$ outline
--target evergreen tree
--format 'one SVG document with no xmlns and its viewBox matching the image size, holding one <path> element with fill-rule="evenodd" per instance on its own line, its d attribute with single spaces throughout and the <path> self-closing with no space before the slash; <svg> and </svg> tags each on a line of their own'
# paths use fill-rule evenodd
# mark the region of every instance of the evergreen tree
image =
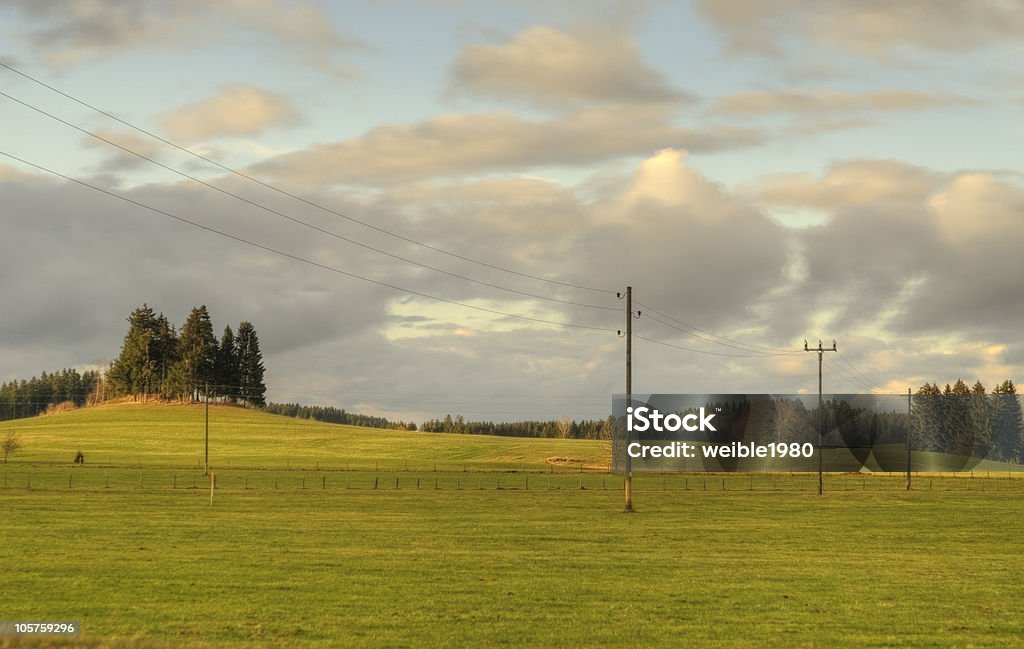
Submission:
<svg viewBox="0 0 1024 649">
<path fill-rule="evenodd" d="M 198 399 L 199 393 L 208 384 L 216 384 L 217 341 L 214 335 L 211 320 L 206 305 L 193 309 L 182 328 L 178 342 L 180 358 L 177 363 L 176 371 L 178 387 L 185 387 L 193 399 Z"/>
<path fill-rule="evenodd" d="M 156 331 L 154 345 L 157 356 L 155 360 L 155 369 L 158 375 L 158 391 L 161 397 L 170 397 L 176 393 L 170 381 L 171 369 L 179 359 L 177 334 L 174 327 L 161 312 L 156 319 Z"/>
<path fill-rule="evenodd" d="M 963 456 L 971 456 L 974 452 L 974 445 L 977 433 L 974 427 L 975 422 L 971 415 L 972 403 L 971 390 L 962 379 L 957 379 L 951 390 L 944 397 L 946 402 L 946 422 L 949 438 L 947 452 Z"/>
<path fill-rule="evenodd" d="M 257 335 L 252 323 L 245 321 L 239 324 L 236 343 L 239 363 L 239 397 L 244 401 L 256 407 L 261 407 L 265 406 L 264 368 Z"/>
<path fill-rule="evenodd" d="M 125 337 L 120 354 L 110 367 L 109 374 L 113 388 L 118 394 L 131 395 L 148 394 L 154 386 L 154 381 L 157 377 L 157 367 L 158 353 L 156 346 L 159 330 L 157 318 L 153 310 L 146 304 L 132 311 L 129 317 L 129 330 Z"/>
<path fill-rule="evenodd" d="M 1022 448 L 1022 426 L 1024 426 L 1024 419 L 1015 386 L 1011 380 L 1006 380 L 994 389 L 992 395 L 992 437 L 998 460 L 1012 462 L 1019 462 Z"/>
<path fill-rule="evenodd" d="M 986 393 L 985 386 L 978 380 L 971 389 L 969 414 L 972 429 L 974 433 L 974 450 L 977 457 L 986 458 L 992 450 L 993 445 L 991 421 L 992 413 L 991 402 Z"/>
<path fill-rule="evenodd" d="M 937 385 L 927 382 L 919 388 L 912 401 L 912 426 L 915 450 L 932 451 L 938 450 L 942 434 L 942 410 L 940 401 L 942 396 L 941 390 Z"/>
<path fill-rule="evenodd" d="M 238 398 L 241 377 L 240 360 L 234 334 L 230 326 L 225 326 L 218 350 L 216 374 L 218 386 L 216 392 L 230 402 L 235 402 Z"/>
</svg>

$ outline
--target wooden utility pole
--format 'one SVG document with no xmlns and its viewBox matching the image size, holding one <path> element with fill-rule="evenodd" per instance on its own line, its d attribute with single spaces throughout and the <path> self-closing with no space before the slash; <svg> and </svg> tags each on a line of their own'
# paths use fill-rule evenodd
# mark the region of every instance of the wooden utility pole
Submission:
<svg viewBox="0 0 1024 649">
<path fill-rule="evenodd" d="M 205 458 L 204 462 L 205 466 L 205 475 L 209 475 L 210 472 L 209 467 L 209 383 L 206 384 L 205 397 Z M 212 490 L 211 492 L 211 500 L 212 498 Z"/>
<path fill-rule="evenodd" d="M 823 411 L 822 388 L 822 369 L 823 353 L 828 351 L 837 352 L 837 347 L 834 339 L 832 349 L 824 348 L 820 339 L 817 348 L 809 348 L 805 339 L 804 350 L 810 352 L 816 352 L 818 355 L 818 394 L 819 398 L 818 409 L 819 413 L 818 422 L 818 451 L 819 463 L 818 472 L 819 476 L 818 493 L 819 496 L 823 494 Z"/>
<path fill-rule="evenodd" d="M 632 396 L 632 351 L 631 347 L 632 331 L 632 287 L 627 285 L 626 294 L 626 395 L 627 407 L 631 406 Z M 631 459 L 627 450 L 626 458 L 627 464 L 627 472 L 625 480 L 625 510 L 630 513 L 633 509 L 632 502 L 632 482 Z M 627 424 L 627 449 L 630 442 L 630 432 Z"/>
<path fill-rule="evenodd" d="M 911 466 L 912 454 L 912 444 L 911 440 L 912 428 L 912 419 L 911 415 L 912 409 L 912 389 L 908 387 L 908 413 L 906 435 L 907 467 L 906 468 L 906 490 L 911 490 L 912 470 Z"/>
<path fill-rule="evenodd" d="M 631 406 L 632 398 L 632 319 L 640 315 L 639 310 L 634 316 L 632 308 L 632 287 L 627 285 L 625 295 L 621 293 L 616 294 L 620 299 L 625 298 L 626 306 L 626 328 L 625 332 L 626 346 L 626 407 Z M 632 462 L 627 450 L 626 459 L 626 474 L 624 482 L 625 502 L 625 512 L 633 512 L 632 497 Z M 627 449 L 631 439 L 631 433 L 627 423 L 626 430 L 626 445 Z"/>
</svg>

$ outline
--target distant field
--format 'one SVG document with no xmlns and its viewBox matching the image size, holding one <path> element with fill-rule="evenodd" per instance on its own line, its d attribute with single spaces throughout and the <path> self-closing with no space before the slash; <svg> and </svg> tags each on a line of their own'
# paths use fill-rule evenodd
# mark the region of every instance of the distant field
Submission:
<svg viewBox="0 0 1024 649">
<path fill-rule="evenodd" d="M 549 458 L 564 458 L 567 464 L 608 466 L 608 443 L 584 440 L 532 439 L 396 431 L 337 425 L 280 416 L 236 407 L 214 405 L 210 406 L 210 462 L 213 467 L 284 467 L 383 468 L 442 468 L 446 467 L 509 468 L 521 465 L 547 466 Z M 203 462 L 205 413 L 202 405 L 118 404 L 75 410 L 59 414 L 0 423 L 0 432 L 13 428 L 20 434 L 24 448 L 11 458 L 17 463 L 70 463 L 78 449 L 83 451 L 87 464 L 122 464 L 196 466 Z"/>
<path fill-rule="evenodd" d="M 1019 474 L 921 475 L 910 493 L 899 475 L 827 475 L 825 496 L 816 496 L 817 475 L 787 474 L 637 476 L 636 514 L 622 513 L 621 477 L 579 466 L 546 464 L 549 457 L 577 457 L 600 465 L 606 451 L 600 443 L 400 433 L 325 425 L 227 408 L 210 409 L 220 470 L 213 507 L 206 480 L 195 466 L 201 447 L 202 410 L 188 406 L 117 406 L 15 422 L 26 446 L 1 473 L 0 504 L 0 619 L 60 619 L 81 621 L 84 635 L 70 642 L 0 639 L 0 648 L 70 646 L 95 649 L 268 647 L 321 649 L 337 647 L 1006 647 L 1024 646 L 1024 481 Z M 80 445 L 88 461 L 84 467 L 70 466 L 70 456 Z"/>
</svg>

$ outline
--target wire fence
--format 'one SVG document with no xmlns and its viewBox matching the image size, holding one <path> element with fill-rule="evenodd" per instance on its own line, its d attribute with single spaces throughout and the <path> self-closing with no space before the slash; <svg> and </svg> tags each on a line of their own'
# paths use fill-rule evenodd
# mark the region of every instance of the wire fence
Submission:
<svg viewBox="0 0 1024 649">
<path fill-rule="evenodd" d="M 623 489 L 623 476 L 609 473 L 509 471 L 495 472 L 469 471 L 459 472 L 281 470 L 214 470 L 215 490 L 236 492 L 265 491 L 375 491 L 396 490 L 467 491 L 494 490 L 524 492 L 545 491 L 606 491 Z M 166 491 L 210 489 L 211 476 L 197 470 L 134 469 L 93 467 L 57 468 L 23 466 L 0 469 L 0 487 L 6 490 L 60 491 L 74 490 L 95 491 Z M 641 492 L 796 492 L 817 490 L 818 475 L 810 473 L 766 473 L 728 474 L 695 473 L 681 474 L 636 475 L 632 489 Z M 916 491 L 1024 491 L 1024 474 L 1001 472 L 974 472 L 970 473 L 912 473 L 912 488 Z M 885 473 L 825 474 L 825 491 L 834 492 L 869 491 L 898 491 L 907 489 L 906 474 Z"/>
</svg>

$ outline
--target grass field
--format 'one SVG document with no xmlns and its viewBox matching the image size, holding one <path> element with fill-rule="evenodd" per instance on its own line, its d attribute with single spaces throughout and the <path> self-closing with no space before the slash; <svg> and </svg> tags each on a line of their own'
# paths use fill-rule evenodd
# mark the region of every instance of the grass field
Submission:
<svg viewBox="0 0 1024 649">
<path fill-rule="evenodd" d="M 466 436 L 385 430 L 329 424 L 274 415 L 236 407 L 214 405 L 210 407 L 210 462 L 214 467 L 311 468 L 317 466 L 337 468 L 434 468 L 514 468 L 522 465 L 547 466 L 549 457 L 563 458 L 586 464 L 608 464 L 607 443 L 592 441 L 474 436 L 469 444 Z M 21 462 L 70 464 L 77 450 L 83 450 L 87 464 L 122 464 L 188 466 L 201 466 L 204 458 L 205 413 L 203 405 L 139 404 L 114 404 L 10 422 L 0 422 L 0 431 L 14 428 L 23 439 L 24 447 L 15 458 Z"/>
<path fill-rule="evenodd" d="M 599 444 L 423 435 L 427 441 L 379 433 L 270 418 L 247 412 L 262 440 L 275 425 L 305 436 L 290 460 L 278 460 L 267 441 L 222 474 L 213 507 L 203 480 L 192 490 L 194 449 L 175 455 L 169 437 L 193 426 L 173 420 L 191 410 L 125 406 L 16 422 L 26 447 L 4 470 L 9 485 L 1 490 L 0 619 L 64 619 L 81 621 L 83 633 L 71 647 L 412 647 L 429 646 L 646 647 L 1024 647 L 1024 480 L 1014 477 L 918 477 L 918 489 L 906 493 L 898 476 L 829 476 L 825 496 L 815 495 L 816 476 L 643 476 L 637 479 L 637 514 L 622 514 L 620 478 L 595 470 L 544 466 L 546 456 L 601 458 Z M 71 439 L 123 463 L 71 467 L 63 463 Z M 416 444 L 451 466 L 403 468 Z M 394 467 L 370 470 L 348 444 L 366 444 L 361 451 L 397 463 Z M 0 646 L 64 646 L 59 641 L 0 640 Z M 334 448 L 363 465 L 344 471 L 328 450 Z M 246 427 L 239 419 L 230 436 L 238 449 L 246 448 Z M 144 422 L 147 408 L 169 428 Z M 124 431 L 145 427 L 146 434 L 125 441 Z"/>
</svg>

